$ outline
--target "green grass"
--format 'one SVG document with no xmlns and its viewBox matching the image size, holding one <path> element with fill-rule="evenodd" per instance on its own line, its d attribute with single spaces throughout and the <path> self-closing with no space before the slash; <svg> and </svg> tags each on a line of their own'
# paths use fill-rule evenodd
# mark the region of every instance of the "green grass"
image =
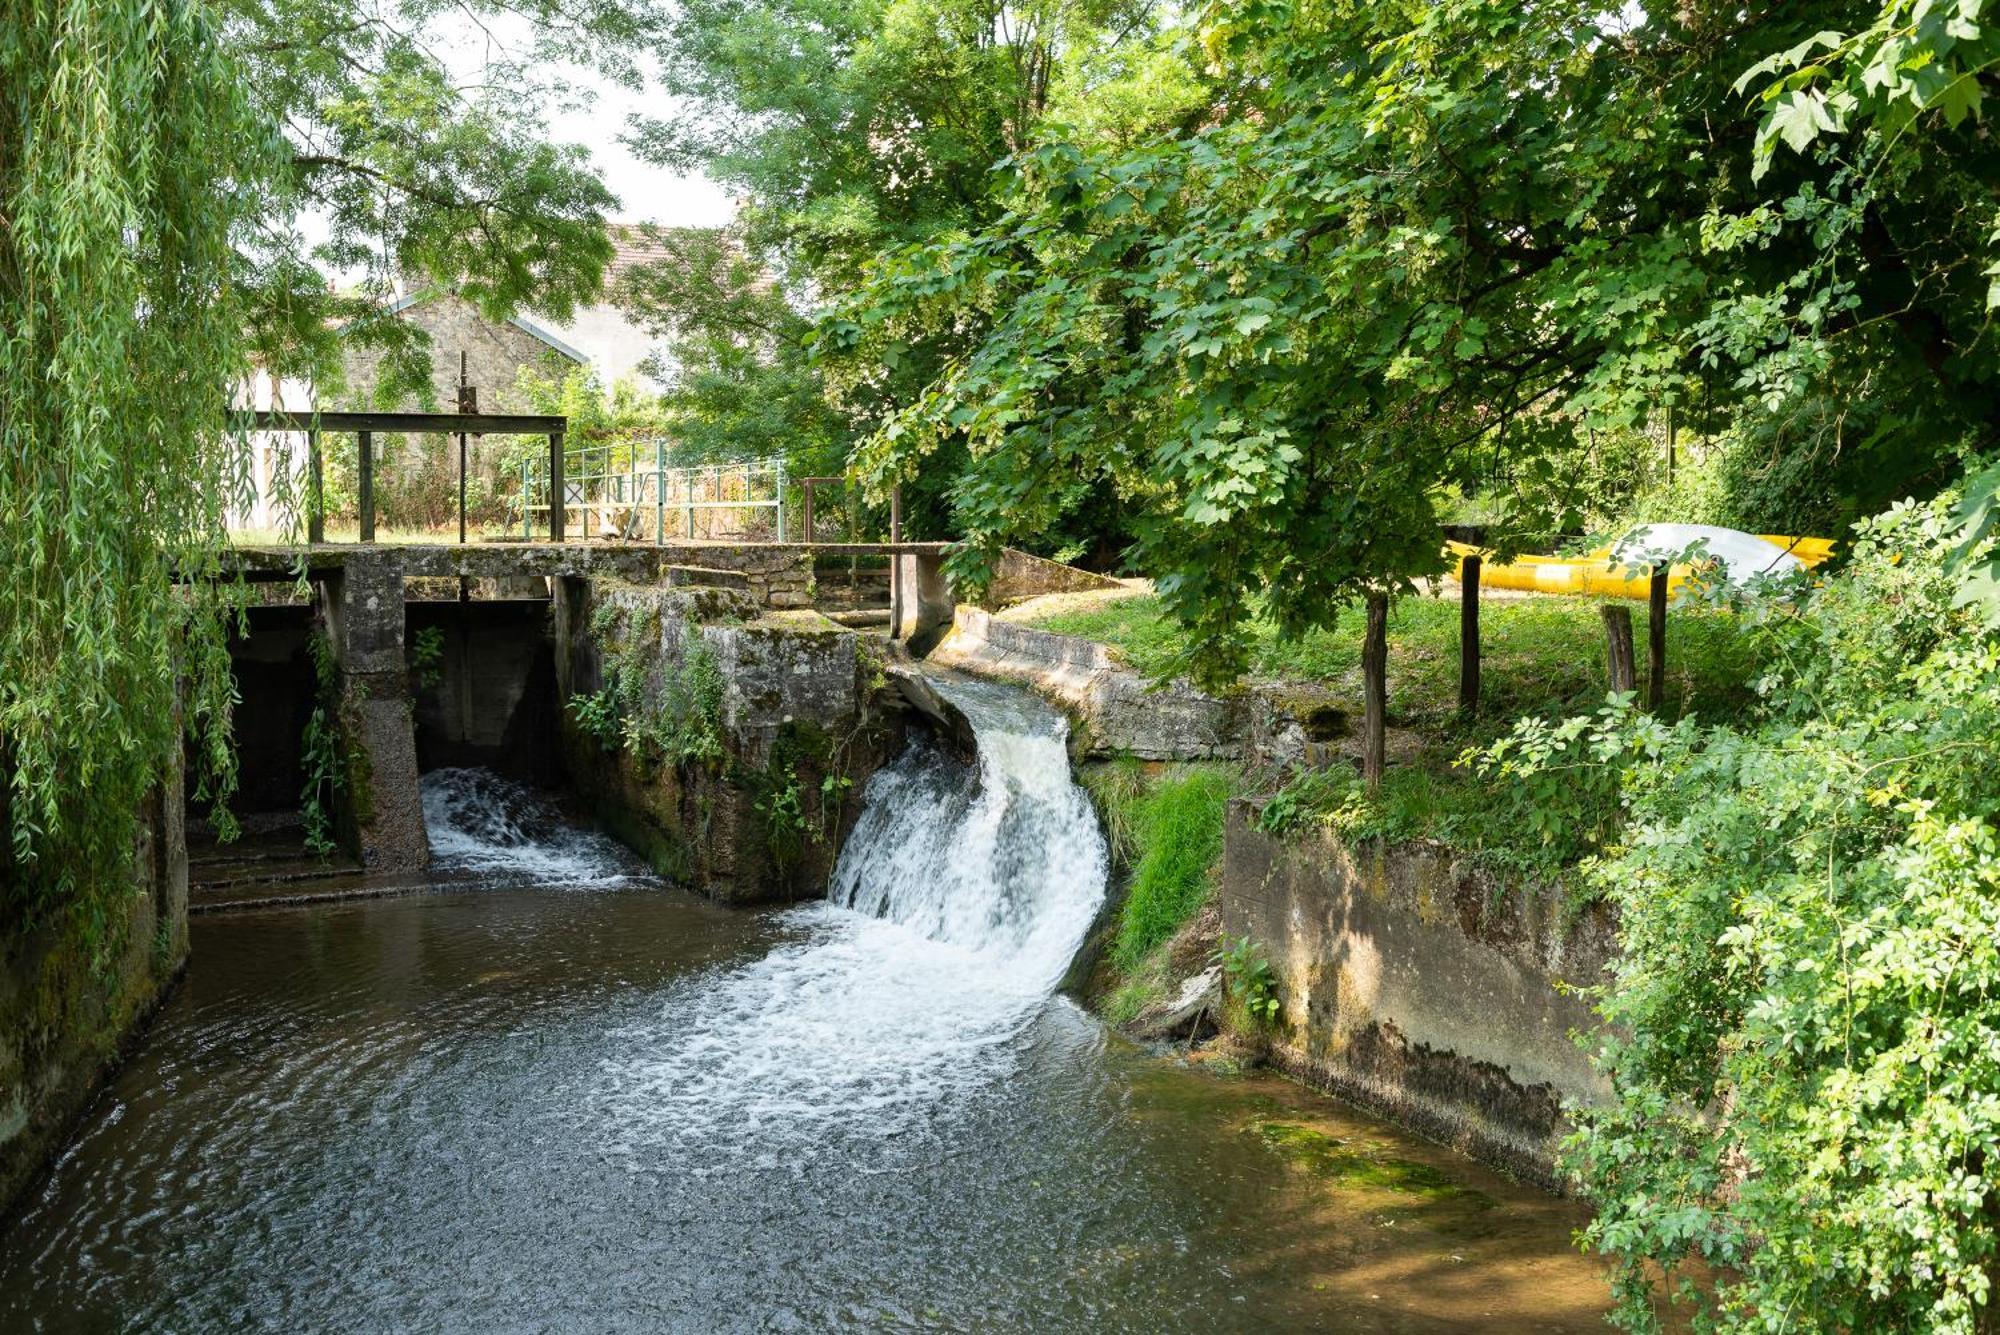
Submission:
<svg viewBox="0 0 2000 1335">
<path fill-rule="evenodd" d="M 1377 794 L 1367 794 L 1347 766 L 1295 776 L 1275 800 L 1273 829 L 1280 832 L 1318 823 L 1351 840 L 1434 840 L 1471 853 L 1500 875 L 1550 876 L 1595 847 L 1588 833 L 1531 836 L 1522 817 L 1523 793 L 1497 787 L 1456 762 L 1468 749 L 1489 746 L 1526 716 L 1560 718 L 1599 710 L 1608 692 L 1602 620 L 1595 599 L 1490 599 L 1482 609 L 1482 694 L 1479 714 L 1467 720 L 1457 710 L 1459 614 L 1457 600 L 1407 597 L 1391 607 L 1388 644 L 1389 724 L 1408 733 Z M 1754 639 L 1726 612 L 1676 608 L 1669 615 L 1668 672 L 1661 713 L 1670 720 L 1692 713 L 1717 722 L 1735 719 L 1751 706 L 1761 663 Z M 1360 709 L 1359 667 L 1363 613 L 1357 607 L 1344 610 L 1333 628 L 1287 638 L 1264 622 L 1253 625 L 1253 675 L 1324 686 L 1358 719 Z M 1183 645 L 1182 634 L 1152 597 L 1135 597 L 1086 611 L 1046 615 L 1032 624 L 1109 644 L 1135 669 L 1157 674 L 1173 662 Z M 1643 674 L 1648 651 L 1644 606 L 1634 603 L 1636 655 Z M 1129 937 L 1135 943 L 1157 939 L 1142 909 Z M 1144 952 L 1127 956 L 1121 934 L 1119 960 L 1129 968 Z M 1176 906 L 1181 900 L 1170 892 L 1159 899 Z"/>
<path fill-rule="evenodd" d="M 1166 942 L 1205 904 L 1213 890 L 1215 866 L 1221 854 L 1225 805 L 1236 789 L 1236 777 L 1229 768 L 1213 765 L 1184 765 L 1150 773 L 1142 763 L 1128 759 L 1087 773 L 1085 779 L 1104 816 L 1112 843 L 1132 873 L 1111 956 L 1115 967 L 1130 975 L 1150 953 Z"/>
<path fill-rule="evenodd" d="M 1560 716 L 1592 710 L 1601 703 L 1608 688 L 1602 623 L 1595 599 L 1546 598 L 1487 601 L 1481 610 L 1482 717 L 1504 722 L 1530 714 Z M 1456 598 L 1406 597 L 1391 606 L 1388 640 L 1389 713 L 1392 724 L 1462 732 L 1457 717 L 1459 610 Z M 1694 710 L 1713 717 L 1734 716 L 1750 702 L 1758 664 L 1749 640 L 1726 613 L 1675 609 L 1669 616 L 1667 679 L 1662 711 L 1671 718 Z M 1253 624 L 1253 673 L 1260 676 L 1326 684 L 1358 703 L 1363 614 L 1359 605 L 1343 609 L 1334 628 L 1287 637 L 1266 621 Z M 1151 596 L 1118 600 L 1092 610 L 1052 614 L 1030 623 L 1047 630 L 1089 638 L 1114 647 L 1129 665 L 1150 675 L 1166 670 L 1185 646 L 1184 634 Z M 1643 604 L 1634 603 L 1636 656 L 1643 674 L 1649 644 Z"/>
</svg>

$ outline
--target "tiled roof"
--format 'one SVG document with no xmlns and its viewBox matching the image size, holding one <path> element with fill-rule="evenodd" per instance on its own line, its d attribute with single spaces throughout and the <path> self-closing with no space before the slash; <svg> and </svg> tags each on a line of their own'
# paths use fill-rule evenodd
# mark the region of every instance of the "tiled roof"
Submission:
<svg viewBox="0 0 2000 1335">
<path fill-rule="evenodd" d="M 667 241 L 671 236 L 700 233 L 711 229 L 686 227 L 677 228 L 650 224 L 611 224 L 607 230 L 616 250 L 605 272 L 605 288 L 610 290 L 632 269 L 669 259 Z"/>
</svg>

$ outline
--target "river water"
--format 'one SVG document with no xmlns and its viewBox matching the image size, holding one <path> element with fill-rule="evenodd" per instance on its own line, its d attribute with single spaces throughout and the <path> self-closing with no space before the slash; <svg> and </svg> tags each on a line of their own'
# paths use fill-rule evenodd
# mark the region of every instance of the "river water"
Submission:
<svg viewBox="0 0 2000 1335">
<path fill-rule="evenodd" d="M 0 1237 L 0 1330 L 572 1331 L 645 1330 L 1281 1331 L 1580 1330 L 1599 1328 L 1603 1280 L 1568 1243 L 1579 1212 L 1275 1078 L 1220 1078 L 1124 1043 L 1053 990 L 1103 895 L 1104 849 L 1092 814 L 1069 779 L 1059 719 L 1028 697 L 978 684 L 947 684 L 981 737 L 977 768 L 921 744 L 876 778 L 826 904 L 759 913 L 726 910 L 653 881 L 617 846 L 566 823 L 543 801 L 481 771 L 444 771 L 426 778 L 426 813 L 440 866 L 439 893 L 196 918 L 190 974 L 42 1188 Z"/>
</svg>

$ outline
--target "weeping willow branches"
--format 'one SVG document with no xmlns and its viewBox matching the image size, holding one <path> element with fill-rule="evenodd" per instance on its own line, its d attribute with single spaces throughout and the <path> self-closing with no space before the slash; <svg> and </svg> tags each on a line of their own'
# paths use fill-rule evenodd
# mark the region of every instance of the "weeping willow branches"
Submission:
<svg viewBox="0 0 2000 1335">
<path fill-rule="evenodd" d="M 202 0 L 14 0 L 0 29 L 0 598 L 0 810 L 8 837 L 0 847 L 0 913 L 19 923 L 74 906 L 88 925 L 103 925 L 127 882 L 139 800 L 178 760 L 183 722 L 191 724 L 212 773 L 227 774 L 226 608 L 204 581 L 176 586 L 170 573 L 212 574 L 222 542 L 225 499 L 246 483 L 244 451 L 223 430 L 228 394 L 241 370 L 241 316 L 231 294 L 232 236 L 276 144 L 246 109 L 242 82 L 223 53 L 215 16 Z"/>
</svg>

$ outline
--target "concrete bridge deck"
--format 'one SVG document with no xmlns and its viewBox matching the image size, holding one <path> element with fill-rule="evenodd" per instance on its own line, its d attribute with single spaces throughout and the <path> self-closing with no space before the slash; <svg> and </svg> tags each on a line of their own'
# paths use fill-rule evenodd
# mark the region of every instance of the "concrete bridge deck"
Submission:
<svg viewBox="0 0 2000 1335">
<path fill-rule="evenodd" d="M 406 577 L 461 577 L 476 578 L 609 576 L 644 582 L 707 583 L 711 576 L 739 575 L 745 567 L 797 562 L 800 558 L 861 556 L 942 558 L 953 544 L 934 542 L 866 543 L 797 543 L 712 541 L 695 540 L 661 544 L 643 543 L 527 541 L 466 543 L 331 543 L 236 546 L 222 556 L 222 571 L 256 583 L 296 579 L 302 564 L 309 579 L 336 574 L 355 562 L 396 565 Z M 740 588 L 740 579 L 715 581 Z"/>
</svg>

